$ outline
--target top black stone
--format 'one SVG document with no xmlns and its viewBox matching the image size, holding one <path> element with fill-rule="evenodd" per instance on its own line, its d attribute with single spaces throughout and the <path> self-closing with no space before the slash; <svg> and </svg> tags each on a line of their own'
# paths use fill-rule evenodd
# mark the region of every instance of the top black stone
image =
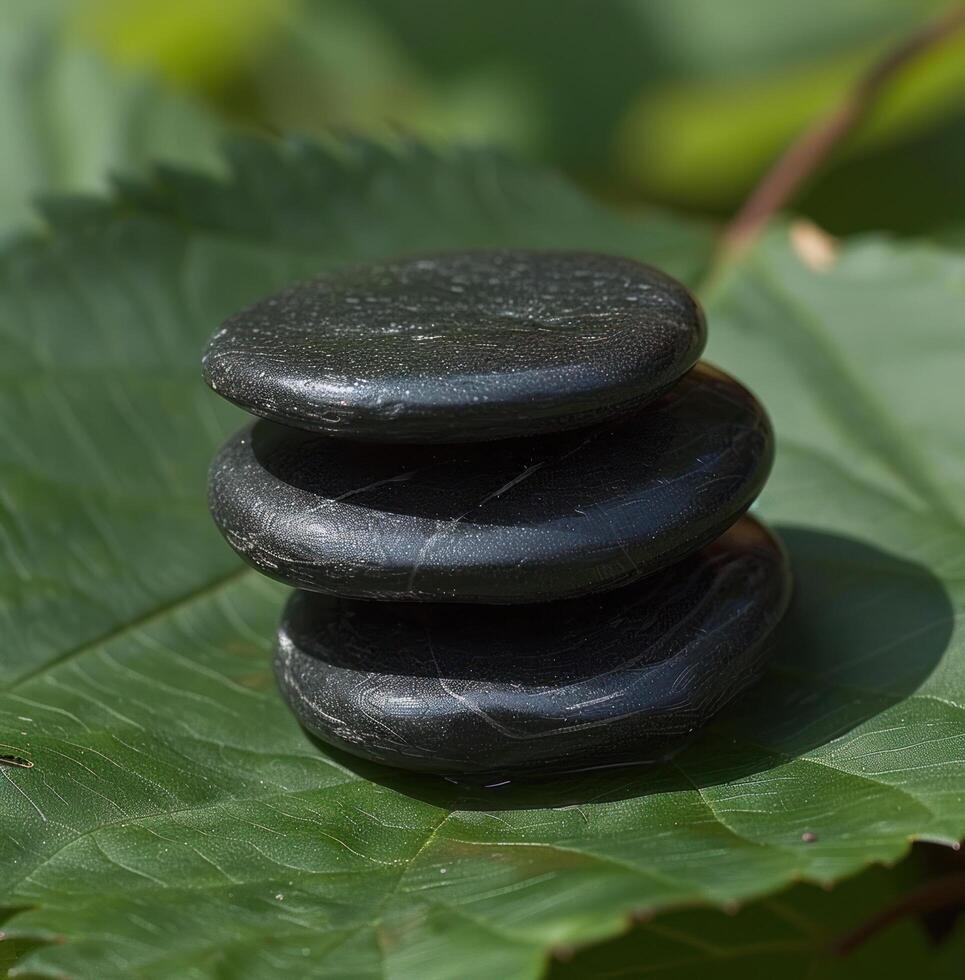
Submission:
<svg viewBox="0 0 965 980">
<path fill-rule="evenodd" d="M 421 257 L 346 269 L 293 286 L 228 319 L 212 339 L 202 361 L 205 379 L 215 391 L 252 413 L 298 427 L 352 439 L 403 442 L 454 442 L 491 440 L 575 428 L 628 411 L 655 398 L 695 363 L 705 343 L 705 325 L 698 303 L 679 282 L 634 260 L 588 253 L 514 250 L 481 250 Z"/>
</svg>

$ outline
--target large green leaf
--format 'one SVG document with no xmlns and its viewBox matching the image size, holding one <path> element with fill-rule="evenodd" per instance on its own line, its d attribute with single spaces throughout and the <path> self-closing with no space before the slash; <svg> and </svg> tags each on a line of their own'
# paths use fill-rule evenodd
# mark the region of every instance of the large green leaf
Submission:
<svg viewBox="0 0 965 980">
<path fill-rule="evenodd" d="M 826 882 L 903 853 L 912 837 L 952 841 L 965 834 L 962 641 L 955 623 L 965 600 L 961 506 L 965 469 L 956 381 L 965 357 L 959 321 L 965 274 L 960 256 L 874 241 L 849 248 L 831 272 L 811 273 L 777 235 L 709 296 L 713 357 L 761 391 L 781 436 L 777 468 L 761 508 L 784 531 L 798 575 L 798 597 L 770 674 L 673 765 L 656 772 L 599 773 L 542 784 L 475 789 L 362 764 L 317 745 L 300 731 L 274 692 L 267 660 L 283 590 L 242 569 L 209 526 L 202 493 L 207 459 L 239 415 L 202 389 L 196 363 L 206 336 L 222 316 L 287 280 L 333 263 L 410 250 L 497 243 L 596 248 L 646 258 L 692 281 L 705 269 L 708 233 L 658 216 L 623 221 L 589 203 L 559 182 L 481 153 L 438 158 L 415 149 L 398 156 L 367 147 L 273 149 L 248 143 L 237 152 L 229 184 L 169 173 L 149 188 L 129 187 L 114 206 L 59 209 L 48 241 L 10 251 L 0 269 L 3 565 L 4 695 L 0 695 L 1 752 L 33 759 L 33 769 L 0 767 L 0 903 L 15 911 L 3 927 L 8 936 L 49 941 L 21 960 L 21 969 L 86 977 L 341 975 L 527 977 L 539 974 L 549 948 L 598 940 L 623 930 L 633 912 L 747 900 L 801 877 Z"/>
</svg>

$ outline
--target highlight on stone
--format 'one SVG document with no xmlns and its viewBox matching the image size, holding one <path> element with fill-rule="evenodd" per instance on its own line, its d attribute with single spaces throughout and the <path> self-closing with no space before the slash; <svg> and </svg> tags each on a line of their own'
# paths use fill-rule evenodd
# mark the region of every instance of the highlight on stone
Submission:
<svg viewBox="0 0 965 980">
<path fill-rule="evenodd" d="M 484 250 L 405 259 L 332 273 L 290 288 L 230 318 L 213 337 L 204 358 L 205 378 L 216 391 L 262 418 L 227 441 L 212 464 L 209 485 L 211 514 L 228 543 L 258 571 L 298 588 L 283 614 L 275 657 L 280 692 L 306 729 L 341 749 L 381 763 L 442 774 L 551 772 L 664 759 L 684 746 L 715 712 L 759 676 L 792 589 L 786 556 L 771 531 L 744 514 L 765 483 L 773 457 L 773 433 L 761 403 L 736 380 L 697 360 L 705 341 L 704 316 L 686 289 L 662 273 L 629 259 L 575 252 Z"/>
</svg>

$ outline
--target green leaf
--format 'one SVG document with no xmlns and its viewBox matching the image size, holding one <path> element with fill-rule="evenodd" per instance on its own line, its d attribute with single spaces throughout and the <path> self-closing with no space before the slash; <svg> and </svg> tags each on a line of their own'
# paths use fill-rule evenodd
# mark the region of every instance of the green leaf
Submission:
<svg viewBox="0 0 965 980">
<path fill-rule="evenodd" d="M 283 589 L 241 569 L 209 525 L 202 492 L 207 459 L 240 415 L 204 390 L 197 374 L 200 349 L 219 319 L 282 283 L 330 264 L 406 251 L 488 244 L 586 247 L 642 257 L 695 282 L 710 252 L 707 230 L 655 215 L 624 221 L 557 181 L 487 154 L 392 153 L 367 146 L 274 148 L 248 143 L 236 149 L 229 183 L 166 172 L 149 187 L 130 185 L 113 205 L 60 210 L 48 241 L 11 250 L 0 263 L 2 567 L 4 695 L 0 695 L 0 751 L 33 760 L 33 769 L 0 767 L 0 905 L 19 910 L 3 925 L 6 935 L 46 942 L 21 960 L 19 970 L 87 977 L 278 976 L 533 977 L 542 971 L 549 948 L 595 941 L 621 932 L 633 912 L 747 900 L 802 878 L 830 882 L 875 861 L 898 859 L 915 836 L 951 842 L 964 834 L 961 642 L 956 626 L 965 597 L 961 506 L 965 467 L 954 382 L 965 348 L 958 321 L 965 281 L 960 255 L 871 241 L 848 249 L 828 273 L 810 272 L 777 236 L 710 296 L 712 356 L 762 393 L 780 434 L 779 460 L 761 508 L 785 533 L 798 576 L 798 596 L 770 674 L 673 765 L 654 772 L 601 772 L 541 784 L 474 789 L 394 772 L 329 751 L 302 734 L 274 691 L 268 659 Z"/>
<path fill-rule="evenodd" d="M 39 0 L 25 6 L 17 0 L 0 0 L 0 140 L 5 148 L 0 158 L 0 232 L 7 233 L 33 220 L 31 199 L 44 194 L 104 190 L 110 173 L 141 174 L 157 159 L 216 170 L 219 162 L 216 144 L 226 128 L 187 96 L 163 89 L 147 78 L 117 71 L 83 45 L 67 41 Z"/>
<path fill-rule="evenodd" d="M 837 949 L 841 939 L 898 900 L 905 882 L 904 865 L 892 872 L 875 868 L 830 890 L 801 884 L 729 915 L 709 910 L 681 910 L 639 923 L 619 939 L 588 948 L 574 955 L 558 950 L 550 980 L 574 980 L 587 977 L 626 978 L 653 976 L 662 980 L 688 980 L 712 972 L 716 980 L 742 980 L 780 976 L 792 980 L 819 977 L 824 980 L 878 980 L 882 977 L 914 976 L 922 980 L 937 980 L 955 975 L 950 968 L 956 961 L 960 969 L 965 930 L 959 929 L 937 950 L 918 921 L 911 917 L 900 920 L 845 955 Z"/>
</svg>

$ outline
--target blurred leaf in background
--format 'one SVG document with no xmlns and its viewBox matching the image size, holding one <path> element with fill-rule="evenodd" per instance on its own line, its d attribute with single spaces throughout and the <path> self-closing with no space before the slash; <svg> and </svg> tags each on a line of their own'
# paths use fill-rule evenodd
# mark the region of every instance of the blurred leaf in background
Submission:
<svg viewBox="0 0 965 980">
<path fill-rule="evenodd" d="M 214 172 L 219 166 L 217 147 L 224 128 L 213 112 L 188 94 L 165 90 L 142 72 L 129 72 L 113 67 L 99 53 L 69 37 L 65 29 L 66 4 L 47 0 L 0 0 L 0 140 L 5 148 L 0 156 L 0 236 L 30 224 L 34 214 L 33 200 L 38 196 L 64 192 L 103 191 L 112 173 L 140 174 L 157 162 L 190 165 Z"/>
<path fill-rule="evenodd" d="M 799 9 L 796 16 L 782 6 L 779 17 L 764 15 L 757 0 L 744 0 L 729 7 L 743 29 L 733 36 L 719 28 L 727 23 L 707 9 L 685 26 L 682 14 L 708 5 L 696 0 L 672 8 L 688 47 L 704 57 L 678 63 L 679 70 L 662 86 L 642 91 L 625 116 L 618 136 L 617 166 L 627 180 L 642 191 L 663 201 L 724 214 L 731 211 L 792 138 L 838 103 L 860 75 L 895 44 L 949 5 L 942 3 L 873 2 L 846 5 L 822 2 Z M 953 175 L 965 168 L 965 39 L 959 36 L 909 64 L 889 86 L 867 121 L 818 177 L 798 206 L 826 226 L 841 233 L 871 227 L 916 232 L 929 230 L 965 213 L 965 200 Z M 718 41 L 718 58 L 711 57 L 711 37 Z M 653 4 L 645 9 L 652 14 L 667 8 Z"/>
<path fill-rule="evenodd" d="M 383 135 L 406 131 L 434 143 L 489 142 L 560 167 L 607 197 L 632 204 L 647 200 L 718 217 L 733 212 L 765 167 L 796 133 L 833 105 L 873 58 L 948 7 L 944 0 L 816 0 L 806 6 L 776 5 L 765 0 L 681 0 L 677 2 L 517 0 L 243 0 L 81 0 L 75 3 L 1 1 L 19 13 L 4 20 L 6 72 L 0 134 L 41 127 L 52 117 L 56 139 L 35 140 L 59 151 L 35 167 L 36 149 L 20 146 L 6 165 L 20 174 L 2 190 L 6 203 L 23 200 L 22 187 L 95 187 L 102 169 L 139 167 L 148 156 L 210 164 L 210 142 L 228 120 L 271 131 L 320 135 L 343 129 Z M 873 116 L 808 187 L 798 207 L 836 234 L 875 228 L 947 238 L 965 225 L 965 198 L 958 177 L 965 168 L 965 40 L 947 43 L 911 66 L 889 90 Z M 113 63 L 113 73 L 94 60 L 93 49 Z M 48 47 L 35 53 L 38 31 Z M 148 85 L 145 72 L 167 83 Z M 46 98 L 56 109 L 36 112 Z"/>
<path fill-rule="evenodd" d="M 69 8 L 68 21 L 74 33 L 102 44 L 119 63 L 136 70 L 148 68 L 173 81 L 202 88 L 214 86 L 230 78 L 253 60 L 264 43 L 291 15 L 295 0 L 196 0 L 83 0 Z"/>
<path fill-rule="evenodd" d="M 483 6 L 469 2 L 368 0 L 362 5 L 382 21 L 416 61 L 441 84 L 449 84 L 481 65 L 500 65 L 525 83 L 544 134 L 539 153 L 610 196 L 668 203 L 689 210 L 725 215 L 733 211 L 780 149 L 809 122 L 836 102 L 858 74 L 887 48 L 947 7 L 941 0 L 867 0 L 848 4 L 824 0 L 797 7 L 758 0 L 732 0 L 724 7 L 713 0 L 685 0 L 671 4 L 629 0 L 610 3 L 495 0 Z M 869 124 L 813 186 L 804 208 L 835 232 L 883 226 L 910 232 L 926 231 L 965 218 L 965 201 L 951 176 L 965 168 L 965 44 L 949 44 L 912 67 L 889 92 Z M 883 213 L 882 200 L 902 202 L 890 213 Z"/>
</svg>

